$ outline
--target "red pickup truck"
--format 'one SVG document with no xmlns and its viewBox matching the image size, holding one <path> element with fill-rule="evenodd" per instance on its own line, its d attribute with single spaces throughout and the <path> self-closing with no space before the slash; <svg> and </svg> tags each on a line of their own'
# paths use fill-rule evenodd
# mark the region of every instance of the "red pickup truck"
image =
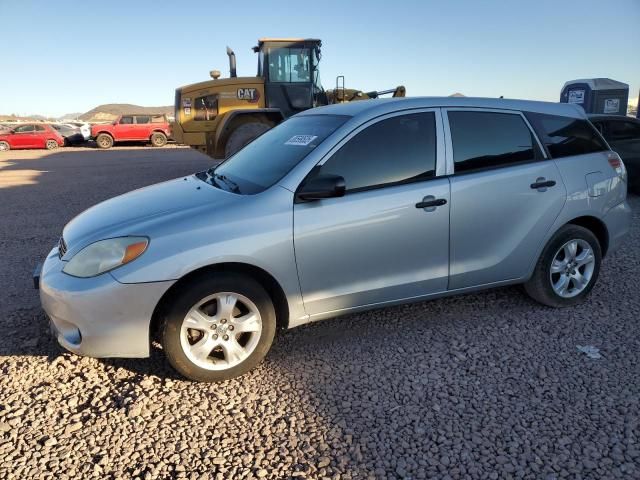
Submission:
<svg viewBox="0 0 640 480">
<path fill-rule="evenodd" d="M 110 124 L 105 124 L 93 125 L 91 129 L 91 135 L 95 140 L 99 148 L 107 149 L 113 146 L 115 142 L 124 141 L 130 142 L 137 141 L 146 143 L 150 142 L 153 147 L 161 147 L 165 145 L 170 134 L 169 124 L 166 115 L 160 115 L 129 114 L 131 115 L 123 115 Z"/>
</svg>

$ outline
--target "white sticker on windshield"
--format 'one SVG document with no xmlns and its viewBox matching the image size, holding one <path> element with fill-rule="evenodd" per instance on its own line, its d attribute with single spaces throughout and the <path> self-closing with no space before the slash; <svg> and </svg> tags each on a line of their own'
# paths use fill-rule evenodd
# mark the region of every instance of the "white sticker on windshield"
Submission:
<svg viewBox="0 0 640 480">
<path fill-rule="evenodd" d="M 285 145 L 291 145 L 306 146 L 310 144 L 311 142 L 317 138 L 317 136 L 313 135 L 296 135 L 292 137 L 286 142 L 285 141 Z"/>
</svg>

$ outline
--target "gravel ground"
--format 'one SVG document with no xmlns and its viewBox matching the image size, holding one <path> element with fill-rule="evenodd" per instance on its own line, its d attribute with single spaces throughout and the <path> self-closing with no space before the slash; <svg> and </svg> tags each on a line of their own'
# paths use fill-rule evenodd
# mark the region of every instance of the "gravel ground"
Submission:
<svg viewBox="0 0 640 480">
<path fill-rule="evenodd" d="M 0 478 L 215 478 L 422 478 L 479 479 L 640 478 L 639 411 L 640 383 L 640 299 L 637 280 L 640 267 L 640 197 L 630 198 L 635 213 L 632 233 L 625 247 L 605 260 L 600 279 L 587 303 L 561 312 L 534 304 L 517 288 L 505 288 L 477 294 L 379 310 L 305 326 L 280 337 L 264 364 L 244 377 L 218 385 L 195 384 L 180 379 L 166 364 L 160 351 L 146 360 L 101 360 L 82 358 L 63 352 L 47 332 L 47 325 L 31 283 L 31 269 L 56 241 L 65 222 L 95 202 L 135 188 L 204 168 L 210 161 L 194 151 L 180 148 L 155 149 L 134 148 L 103 151 L 72 149 L 57 153 L 27 152 L 0 154 L 0 293 Z M 576 347 L 589 345 L 599 348 L 601 359 L 591 358 Z"/>
</svg>

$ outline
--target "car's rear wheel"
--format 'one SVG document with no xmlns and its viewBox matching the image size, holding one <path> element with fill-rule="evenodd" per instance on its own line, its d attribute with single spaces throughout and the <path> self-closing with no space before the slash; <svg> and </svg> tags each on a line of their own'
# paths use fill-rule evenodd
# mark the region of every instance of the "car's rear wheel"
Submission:
<svg viewBox="0 0 640 480">
<path fill-rule="evenodd" d="M 58 148 L 59 146 L 58 142 L 55 140 L 51 140 L 51 139 L 46 141 L 45 146 L 47 150 L 53 150 Z"/>
<path fill-rule="evenodd" d="M 260 135 L 272 128 L 271 124 L 256 122 L 248 122 L 250 123 L 245 123 L 237 127 L 230 135 L 225 145 L 225 158 L 228 158 L 234 154 Z"/>
<path fill-rule="evenodd" d="M 599 241 L 591 231 L 583 227 L 575 225 L 564 225 L 551 239 L 545 247 L 536 265 L 534 273 L 530 280 L 525 284 L 525 289 L 532 298 L 545 305 L 556 307 L 565 307 L 574 305 L 581 302 L 590 292 L 597 280 L 600 268 L 602 255 Z"/>
<path fill-rule="evenodd" d="M 217 382 L 237 377 L 249 371 L 262 361 L 272 344 L 276 328 L 275 311 L 271 299 L 262 286 L 250 277 L 229 273 L 219 273 L 192 281 L 175 296 L 167 312 L 162 333 L 162 344 L 169 362 L 179 373 L 192 380 L 206 382 Z"/>
<path fill-rule="evenodd" d="M 9 151 L 11 148 L 8 142 L 4 141 L 0 141 L 0 151 Z"/>
<path fill-rule="evenodd" d="M 112 147 L 114 143 L 113 137 L 107 134 L 104 133 L 100 134 L 96 137 L 96 143 L 98 147 L 103 149 L 107 149 Z"/>
<path fill-rule="evenodd" d="M 151 135 L 150 140 L 152 146 L 157 147 L 162 147 L 166 145 L 167 143 L 167 138 L 165 134 L 160 132 L 155 132 Z"/>
</svg>

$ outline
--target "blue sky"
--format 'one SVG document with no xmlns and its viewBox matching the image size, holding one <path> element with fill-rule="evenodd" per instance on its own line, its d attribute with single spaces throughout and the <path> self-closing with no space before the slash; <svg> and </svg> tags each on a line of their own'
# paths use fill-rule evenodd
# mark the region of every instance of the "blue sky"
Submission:
<svg viewBox="0 0 640 480">
<path fill-rule="evenodd" d="M 72 112 L 84 112 L 101 103 L 132 103 L 149 106 L 172 105 L 175 87 L 208 79 L 208 71 L 215 68 L 228 75 L 226 44 L 236 51 L 239 75 L 256 75 L 257 56 L 250 50 L 262 36 L 317 37 L 323 40 L 321 75 L 325 88 L 333 87 L 336 75 L 345 74 L 347 86 L 364 90 L 385 89 L 404 83 L 409 95 L 448 95 L 457 91 L 469 96 L 499 96 L 557 101 L 564 81 L 577 78 L 608 77 L 631 84 L 630 97 L 637 97 L 640 86 L 640 0 L 533 0 L 347 1 L 282 2 L 277 0 L 211 1 L 64 1 L 0 0 L 0 113 L 61 115 Z"/>
</svg>

